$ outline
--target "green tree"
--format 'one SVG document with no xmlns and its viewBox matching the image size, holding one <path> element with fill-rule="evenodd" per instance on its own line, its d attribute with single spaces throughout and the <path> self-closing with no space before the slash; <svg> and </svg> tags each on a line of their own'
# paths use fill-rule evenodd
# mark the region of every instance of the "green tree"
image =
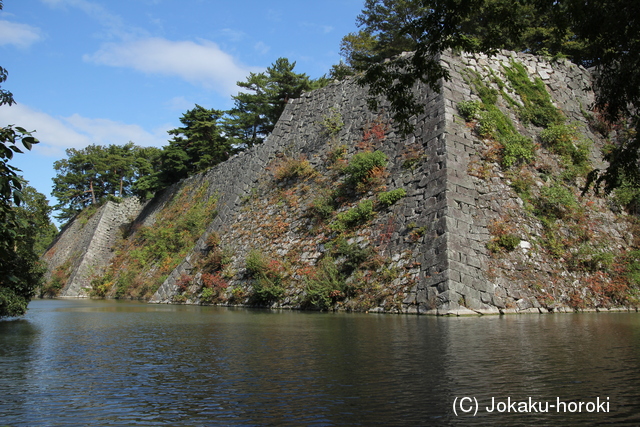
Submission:
<svg viewBox="0 0 640 427">
<path fill-rule="evenodd" d="M 31 145 L 38 142 L 31 134 L 22 128 L 9 125 L 0 130 L 0 317 L 22 315 L 26 310 L 28 303 L 34 294 L 34 290 L 42 281 L 43 271 L 39 264 L 38 257 L 34 250 L 35 234 L 31 224 L 23 217 L 18 209 L 24 202 L 25 198 L 23 185 L 20 178 L 16 173 L 20 171 L 7 162 L 13 158 L 13 153 L 23 153 L 18 144 L 29 150 Z"/>
<path fill-rule="evenodd" d="M 363 12 L 358 18 L 358 25 L 365 27 L 362 31 L 374 39 L 368 50 L 353 52 L 351 60 L 361 73 L 359 83 L 369 86 L 371 108 L 376 108 L 375 96 L 384 94 L 391 103 L 393 114 L 403 132 L 412 130 L 408 120 L 415 114 L 420 113 L 425 109 L 416 100 L 412 91 L 415 84 L 420 81 L 439 91 L 439 80 L 449 78 L 448 70 L 440 64 L 438 55 L 448 49 L 460 51 L 494 53 L 498 49 L 524 50 L 527 36 L 533 34 L 532 29 L 542 25 L 550 14 L 546 7 L 536 9 L 533 4 L 538 0 L 513 1 L 509 0 L 406 0 L 402 1 L 382 0 L 367 0 Z M 548 21 L 548 26 L 554 29 L 554 40 L 564 36 L 553 21 Z M 533 49 L 527 45 L 527 50 L 534 52 L 538 49 L 553 47 L 554 43 L 548 41 Z M 413 55 L 399 55 L 410 50 Z"/>
<path fill-rule="evenodd" d="M 571 13 L 569 23 L 579 37 L 585 40 L 586 50 L 583 63 L 596 68 L 596 107 L 610 123 L 622 123 L 612 146 L 605 154 L 605 159 L 610 163 L 605 171 L 595 170 L 590 176 L 590 183 L 595 183 L 597 189 L 602 185 L 607 193 L 623 187 L 640 189 L 640 22 L 637 17 L 640 16 L 640 2 L 633 0 L 596 0 L 582 6 L 576 0 L 568 2 Z"/>
<path fill-rule="evenodd" d="M 234 151 L 229 138 L 223 134 L 221 119 L 224 112 L 213 109 L 207 109 L 197 104 L 195 108 L 184 113 L 179 121 L 185 126 L 168 131 L 169 134 L 174 136 L 162 150 L 160 171 L 155 178 L 155 183 L 159 189 L 227 160 Z"/>
<path fill-rule="evenodd" d="M 40 193 L 23 179 L 21 179 L 23 200 L 21 204 L 15 208 L 17 217 L 27 224 L 30 228 L 33 239 L 33 251 L 39 256 L 43 254 L 53 241 L 58 233 L 58 229 L 52 222 L 50 218 L 53 209 L 49 204 L 49 202 L 44 194 Z"/>
<path fill-rule="evenodd" d="M 31 133 L 20 127 L 12 125 L 6 125 L 0 129 L 0 317 L 21 315 L 25 313 L 29 302 L 34 294 L 34 290 L 42 281 L 43 271 L 38 261 L 38 257 L 34 251 L 34 237 L 33 228 L 20 214 L 16 209 L 24 202 L 23 185 L 18 174 L 19 170 L 8 163 L 15 153 L 22 153 L 21 146 L 30 151 L 33 144 L 38 142 Z M 0 87 L 0 105 L 12 105 L 14 101 L 12 93 Z M 6 81 L 8 74 L 4 68 L 0 67 L 0 84 Z M 0 10 L 4 7 L 0 0 Z"/>
<path fill-rule="evenodd" d="M 271 125 L 268 116 L 268 111 L 270 106 L 266 90 L 268 81 L 268 77 L 263 73 L 250 73 L 245 82 L 237 82 L 237 85 L 244 90 L 233 97 L 234 101 L 234 108 L 228 111 L 226 119 L 224 124 L 225 134 L 229 136 L 231 143 L 235 146 L 245 146 L 249 147 L 263 142 L 265 137 L 270 133 Z"/>
<path fill-rule="evenodd" d="M 156 147 L 138 147 L 136 152 L 134 168 L 135 175 L 132 179 L 131 191 L 136 196 L 143 200 L 150 199 L 160 188 L 157 181 L 157 174 L 161 169 L 162 156 L 163 150 Z"/>
<path fill-rule="evenodd" d="M 234 146 L 249 147 L 263 142 L 266 137 L 272 132 L 286 105 L 292 99 L 297 98 L 304 92 L 319 88 L 327 84 L 329 80 L 324 78 L 313 80 L 303 73 L 294 73 L 296 62 L 291 63 L 287 58 L 280 58 L 262 73 L 251 73 L 245 82 L 237 82 L 238 86 L 244 90 L 233 97 L 235 103 L 234 108 L 228 111 L 225 123 L 225 134 L 229 136 L 231 142 Z"/>
<path fill-rule="evenodd" d="M 158 164 L 157 159 L 161 150 L 151 147 L 145 148 L 139 147 L 130 142 L 122 146 L 114 145 L 107 146 L 91 145 L 81 149 L 66 149 L 67 158 L 54 162 L 54 168 L 57 174 L 53 179 L 54 185 L 52 194 L 60 202 L 54 207 L 62 212 L 55 217 L 62 219 L 69 219 L 89 205 L 101 203 L 108 197 L 125 197 L 133 195 L 137 195 L 143 198 L 147 197 L 150 189 L 143 186 L 136 187 L 134 184 L 143 177 L 153 173 Z"/>
<path fill-rule="evenodd" d="M 296 62 L 290 63 L 288 59 L 284 58 L 278 58 L 274 64 L 267 68 L 268 82 L 266 90 L 270 107 L 266 114 L 269 121 L 269 132 L 273 131 L 275 125 L 284 110 L 287 103 L 292 99 L 297 98 L 305 91 L 309 91 L 314 87 L 309 77 L 305 73 L 300 74 L 293 72 Z"/>
<path fill-rule="evenodd" d="M 414 51 L 421 34 L 416 34 L 414 30 L 408 31 L 416 20 L 428 12 L 428 8 L 424 7 L 421 2 L 409 0 L 386 0 L 382 1 L 372 0 L 366 0 L 364 10 L 357 18 L 357 25 L 362 28 L 358 33 L 352 33 L 344 37 L 341 44 L 341 54 L 346 57 L 348 63 L 358 69 L 366 68 L 373 58 L 380 60 L 392 57 L 405 51 Z"/>
</svg>

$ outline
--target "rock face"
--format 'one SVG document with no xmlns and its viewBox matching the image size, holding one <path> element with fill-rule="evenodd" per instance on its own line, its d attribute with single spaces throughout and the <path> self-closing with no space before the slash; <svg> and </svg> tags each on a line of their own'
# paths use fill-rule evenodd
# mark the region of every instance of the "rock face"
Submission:
<svg viewBox="0 0 640 427">
<path fill-rule="evenodd" d="M 398 133 L 381 99 L 381 110 L 373 113 L 366 106 L 367 91 L 351 81 L 332 84 L 290 102 L 268 140 L 203 173 L 170 187 L 142 207 L 134 201 L 105 205 L 82 226 L 75 219 L 46 254 L 50 274 L 66 262 L 70 276 L 60 295 L 86 297 L 91 278 L 106 275 L 102 296 L 143 296 L 142 292 L 126 294 L 128 286 L 147 280 L 145 291 L 151 302 L 247 304 L 297 308 L 309 307 L 433 314 L 462 314 L 560 310 L 579 307 L 600 307 L 621 301 L 599 299 L 586 284 L 591 275 L 567 265 L 572 248 L 550 254 L 548 219 L 532 214 L 545 189 L 554 185 L 548 176 L 562 171 L 557 155 L 537 146 L 536 158 L 514 168 L 501 166 L 491 138 L 479 138 L 477 121 L 465 121 L 458 112 L 459 102 L 479 99 L 471 77 L 478 76 L 500 94 L 497 104 L 521 134 L 537 142 L 541 128 L 524 123 L 515 111 L 523 102 L 504 77 L 506 64 L 521 63 L 532 81 L 542 81 L 554 104 L 583 138 L 596 142 L 590 153 L 592 163 L 600 165 L 598 139 L 590 130 L 585 110 L 594 102 L 589 72 L 567 62 L 550 62 L 528 55 L 505 52 L 493 57 L 444 54 L 441 59 L 452 75 L 438 93 L 419 86 L 415 92 L 426 111 L 414 119 L 414 132 L 406 137 Z M 127 252 L 145 245 L 140 228 L 157 229 L 176 223 L 167 219 L 166 210 L 175 208 L 176 200 L 185 205 L 207 202 L 218 213 L 198 232 L 180 258 L 148 257 L 134 279 L 124 280 Z M 627 224 L 607 209 L 605 199 L 583 199 L 594 207 L 581 220 L 595 221 L 589 245 L 614 252 L 626 249 Z M 353 174 L 357 156 L 378 151 L 384 154 L 384 165 L 370 168 L 358 183 Z M 492 244 L 508 230 L 517 242 L 506 250 Z M 513 183 L 522 175 L 531 178 L 526 198 Z M 139 214 L 123 238 L 114 238 L 134 213 Z M 570 238 L 572 232 L 565 217 L 557 232 Z M 118 264 L 108 264 L 114 251 L 120 254 Z M 576 196 L 579 176 L 569 185 Z"/>
</svg>

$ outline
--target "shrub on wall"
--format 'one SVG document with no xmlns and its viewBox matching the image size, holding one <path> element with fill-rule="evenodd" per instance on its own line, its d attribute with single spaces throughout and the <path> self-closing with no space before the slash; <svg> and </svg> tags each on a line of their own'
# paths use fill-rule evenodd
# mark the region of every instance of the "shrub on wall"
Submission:
<svg viewBox="0 0 640 427">
<path fill-rule="evenodd" d="M 518 164 L 531 162 L 535 156 L 535 146 L 530 139 L 519 134 L 512 134 L 499 140 L 503 145 L 501 166 L 508 168 Z"/>
<path fill-rule="evenodd" d="M 283 265 L 280 261 L 269 258 L 261 252 L 257 250 L 251 250 L 245 260 L 245 264 L 247 272 L 253 279 L 253 293 L 251 297 L 252 302 L 261 305 L 270 304 L 279 300 L 284 294 L 284 276 L 285 270 Z"/>
<path fill-rule="evenodd" d="M 481 110 L 481 103 L 478 101 L 462 101 L 457 104 L 458 111 L 461 115 L 466 121 L 470 121 L 475 120 L 479 118 L 479 114 Z"/>
<path fill-rule="evenodd" d="M 343 231 L 364 223 L 372 219 L 374 214 L 373 207 L 373 201 L 369 200 L 363 200 L 354 207 L 345 212 L 337 213 L 336 221 L 331 224 L 332 229 L 336 231 Z"/>
<path fill-rule="evenodd" d="M 376 170 L 377 169 L 384 169 L 387 165 L 388 162 L 387 157 L 383 152 L 376 150 L 377 151 L 359 153 L 355 154 L 350 160 L 348 165 L 344 171 L 346 175 L 346 182 L 351 185 L 356 186 L 359 184 L 366 184 L 371 183 L 372 177 Z"/>
<path fill-rule="evenodd" d="M 323 195 L 319 196 L 314 199 L 309 207 L 309 210 L 312 215 L 321 220 L 329 219 L 332 215 L 336 208 L 335 195 L 331 194 L 329 195 Z"/>
<path fill-rule="evenodd" d="M 561 112 L 552 104 L 550 95 L 546 90 L 544 82 L 538 77 L 533 80 L 531 80 L 526 69 L 523 65 L 512 60 L 509 66 L 502 66 L 507 78 L 522 101 L 522 105 L 518 104 L 517 107 L 521 120 L 525 123 L 531 123 L 540 127 L 547 127 L 554 124 L 563 123 L 565 119 Z"/>
<path fill-rule="evenodd" d="M 278 182 L 290 180 L 307 178 L 315 174 L 316 172 L 307 159 L 301 158 L 297 159 L 285 159 L 280 165 L 275 168 L 274 175 L 275 178 Z"/>
<path fill-rule="evenodd" d="M 589 153 L 590 142 L 580 140 L 576 129 L 565 124 L 552 124 L 540 133 L 540 140 L 550 151 L 561 156 L 563 165 L 567 168 L 573 168 L 576 174 L 585 176 L 590 170 Z"/>
<path fill-rule="evenodd" d="M 305 284 L 305 293 L 301 303 L 302 307 L 324 310 L 331 308 L 339 300 L 345 298 L 345 285 L 344 278 L 336 265 L 334 258 L 330 256 L 326 256 L 320 260 L 316 267 L 312 271 L 308 271 L 304 278 Z"/>
<path fill-rule="evenodd" d="M 200 297 L 200 302 L 210 304 L 221 300 L 223 292 L 228 288 L 228 284 L 219 271 L 214 273 L 202 273 L 201 278 L 203 288 Z"/>
<path fill-rule="evenodd" d="M 518 247 L 521 241 L 519 237 L 513 234 L 505 234 L 493 238 L 487 245 L 487 248 L 492 252 L 498 252 L 505 251 L 509 252 L 512 251 Z"/>
<path fill-rule="evenodd" d="M 337 135 L 344 126 L 341 115 L 337 108 L 331 107 L 329 110 L 329 114 L 325 115 L 320 123 L 320 124 L 323 129 L 328 135 L 333 137 Z"/>
<path fill-rule="evenodd" d="M 51 278 L 48 282 L 44 284 L 40 291 L 40 297 L 53 297 L 57 296 L 67 283 L 71 274 L 72 259 L 77 258 L 74 256 L 68 258 L 65 262 L 57 267 L 52 273 Z"/>
<path fill-rule="evenodd" d="M 121 242 L 121 246 L 114 257 L 106 273 L 112 275 L 116 289 L 115 298 L 150 298 L 170 273 L 183 259 L 195 243 L 205 227 L 217 214 L 215 208 L 217 196 L 205 197 L 207 187 L 204 183 L 199 188 L 185 187 L 174 197 L 158 215 L 153 226 L 137 226 L 132 234 Z"/>
<path fill-rule="evenodd" d="M 378 194 L 378 199 L 383 205 L 390 206 L 406 196 L 406 190 L 402 188 L 389 191 Z"/>
<path fill-rule="evenodd" d="M 544 187 L 541 189 L 540 196 L 537 200 L 536 205 L 536 214 L 551 219 L 561 219 L 571 215 L 578 206 L 578 205 L 572 192 L 566 187 L 560 184 L 556 183 L 550 187 Z"/>
</svg>

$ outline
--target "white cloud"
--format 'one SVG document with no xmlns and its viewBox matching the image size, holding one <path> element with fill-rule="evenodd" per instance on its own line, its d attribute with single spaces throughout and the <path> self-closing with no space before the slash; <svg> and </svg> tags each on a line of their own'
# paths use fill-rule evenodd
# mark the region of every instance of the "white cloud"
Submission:
<svg viewBox="0 0 640 427">
<path fill-rule="evenodd" d="M 250 71 L 261 71 L 261 69 L 241 65 L 230 55 L 221 50 L 217 44 L 204 40 L 198 42 L 186 41 L 172 41 L 161 38 L 148 38 L 130 42 L 104 44 L 99 51 L 91 55 L 84 55 L 85 60 L 99 64 L 120 67 L 131 68 L 145 73 L 177 76 L 193 84 L 215 90 L 224 95 L 229 95 L 237 92 L 236 82 L 244 80 Z"/>
<path fill-rule="evenodd" d="M 11 106 L 0 106 L 0 123 L 18 125 L 29 131 L 35 130 L 34 136 L 41 141 L 34 147 L 34 151 L 44 155 L 59 157 L 64 156 L 64 150 L 68 148 L 83 148 L 91 144 L 106 145 L 114 144 L 121 145 L 131 141 L 140 146 L 159 146 L 166 145 L 167 137 L 166 131 L 170 129 L 170 126 L 150 132 L 137 125 L 127 124 L 107 119 L 100 119 L 86 118 L 76 114 L 69 117 L 55 117 L 39 111 L 34 110 L 22 104 L 15 104 Z"/>
<path fill-rule="evenodd" d="M 270 48 L 270 47 L 261 41 L 254 45 L 254 49 L 259 53 L 263 55 L 269 52 Z"/>
<path fill-rule="evenodd" d="M 85 61 L 117 67 L 131 68 L 145 73 L 177 76 L 193 84 L 217 91 L 226 97 L 237 92 L 236 83 L 245 79 L 249 72 L 260 72 L 261 68 L 243 66 L 231 55 L 225 52 L 215 43 L 206 40 L 192 41 L 171 41 L 163 38 L 149 37 L 146 30 L 125 24 L 120 16 L 113 14 L 100 4 L 89 0 L 40 0 L 52 7 L 74 7 L 80 9 L 104 28 L 108 39 L 119 41 L 106 43 L 96 52 L 82 57 Z M 224 28 L 220 34 L 232 40 L 240 40 L 247 36 L 242 32 Z M 263 45 L 259 47 L 263 51 L 268 48 Z"/>
<path fill-rule="evenodd" d="M 42 38 L 41 31 L 37 28 L 24 24 L 16 23 L 4 20 L 0 20 L 0 45 L 13 45 L 20 48 L 25 48 L 36 42 L 40 41 Z"/>
</svg>

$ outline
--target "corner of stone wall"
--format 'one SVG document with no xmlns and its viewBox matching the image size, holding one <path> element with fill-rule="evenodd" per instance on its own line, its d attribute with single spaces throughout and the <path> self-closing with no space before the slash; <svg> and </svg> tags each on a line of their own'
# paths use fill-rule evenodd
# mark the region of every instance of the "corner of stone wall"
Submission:
<svg viewBox="0 0 640 427">
<path fill-rule="evenodd" d="M 494 299 L 495 288 L 485 277 L 488 256 L 485 245 L 488 240 L 487 222 L 478 206 L 479 193 L 468 171 L 470 156 L 478 152 L 478 144 L 472 132 L 457 113 L 457 105 L 460 101 L 469 100 L 471 96 L 471 91 L 460 74 L 462 65 L 460 56 L 449 53 L 442 55 L 441 61 L 451 74 L 451 79 L 445 82 L 442 87 L 444 102 L 445 118 L 446 182 L 447 266 L 446 277 L 436 314 L 443 315 L 498 314 Z"/>
<path fill-rule="evenodd" d="M 443 65 L 450 71 L 451 79 L 443 84 L 444 104 L 446 120 L 445 125 L 447 212 L 447 279 L 441 286 L 446 290 L 439 295 L 442 302 L 438 307 L 437 314 L 463 314 L 467 310 L 474 313 L 489 314 L 498 314 L 504 306 L 500 290 L 487 276 L 490 258 L 486 245 L 491 238 L 487 226 L 497 215 L 499 208 L 491 198 L 501 187 L 505 192 L 504 184 L 498 177 L 489 183 L 481 184 L 469 174 L 469 162 L 481 149 L 480 142 L 457 112 L 457 103 L 477 99 L 463 78 L 462 72 L 469 67 L 476 69 L 492 69 L 498 72 L 502 64 L 515 60 L 522 64 L 532 76 L 539 77 L 545 84 L 552 97 L 555 106 L 564 111 L 570 121 L 580 126 L 582 134 L 591 134 L 583 112 L 594 100 L 591 90 L 591 77 L 588 71 L 567 61 L 552 62 L 527 54 L 503 51 L 491 58 L 481 55 L 466 54 L 456 55 L 449 52 L 442 56 Z M 593 158 L 597 165 L 602 160 L 594 153 Z M 491 186 L 493 193 L 486 194 Z"/>
</svg>

